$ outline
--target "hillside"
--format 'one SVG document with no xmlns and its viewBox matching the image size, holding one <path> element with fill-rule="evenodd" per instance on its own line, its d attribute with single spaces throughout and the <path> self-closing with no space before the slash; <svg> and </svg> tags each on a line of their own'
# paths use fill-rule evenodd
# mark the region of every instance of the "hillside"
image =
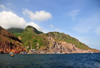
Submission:
<svg viewBox="0 0 100 68">
<path fill-rule="evenodd" d="M 26 49 L 19 45 L 22 45 L 22 42 L 15 36 L 8 31 L 3 28 L 0 26 L 0 53 L 8 53 L 16 51 L 20 52 L 24 51 L 28 51 Z"/>
<path fill-rule="evenodd" d="M 31 26 L 27 26 L 23 31 L 18 34 L 18 32 L 15 28 L 15 32 L 12 34 L 13 33 L 11 33 L 0 26 L 0 53 L 8 53 L 12 51 L 15 52 L 13 51 L 18 51 L 20 52 L 29 50 L 34 49 L 39 52 L 44 51 L 42 52 L 52 53 L 50 54 L 55 53 L 87 53 L 96 52 L 100 52 L 99 50 L 93 49 L 89 47 L 75 38 L 63 33 L 55 32 L 50 32 L 46 34 L 42 33 L 44 32 L 39 31 L 35 28 Z M 17 37 L 14 35 L 13 34 L 15 34 L 17 35 Z M 12 29 L 11 31 L 13 31 Z"/>
<path fill-rule="evenodd" d="M 71 35 L 63 34 L 65 33 L 54 32 L 50 32 L 46 34 L 44 34 L 44 33 L 39 31 L 35 28 L 31 26 L 27 26 L 23 32 L 22 32 L 18 38 L 22 41 L 23 48 L 24 47 L 28 49 L 28 50 L 32 49 L 36 49 L 37 51 L 41 51 L 53 53 L 53 52 L 68 53 L 84 53 L 88 52 L 86 53 L 93 52 L 100 52 L 98 50 L 94 49 L 92 49 L 86 45 L 75 38 L 70 36 Z"/>
<path fill-rule="evenodd" d="M 54 32 L 51 32 L 47 33 L 47 36 L 52 37 L 57 41 L 64 41 L 68 43 L 73 43 L 71 44 L 77 45 L 75 46 L 81 49 L 86 50 L 91 49 L 89 47 L 75 38 L 70 36 L 71 35 L 63 34 L 65 33 Z"/>
<path fill-rule="evenodd" d="M 21 33 L 22 33 L 24 29 L 18 28 L 10 28 L 6 30 L 8 30 L 8 31 L 18 37 L 20 34 Z"/>
<path fill-rule="evenodd" d="M 47 41 L 45 36 L 47 36 L 42 33 L 44 32 L 39 31 L 35 28 L 30 26 L 27 26 L 23 32 L 24 33 L 21 33 L 19 37 L 23 43 L 23 47 L 27 48 L 28 50 L 31 49 L 36 49 L 36 46 L 38 49 L 40 46 L 46 46 L 47 44 L 46 45 Z M 40 45 L 38 48 L 37 46 L 37 44 L 41 44 Z"/>
<path fill-rule="evenodd" d="M 9 32 L 14 33 L 19 33 L 23 32 L 24 29 L 18 28 L 11 28 L 7 29 Z"/>
</svg>

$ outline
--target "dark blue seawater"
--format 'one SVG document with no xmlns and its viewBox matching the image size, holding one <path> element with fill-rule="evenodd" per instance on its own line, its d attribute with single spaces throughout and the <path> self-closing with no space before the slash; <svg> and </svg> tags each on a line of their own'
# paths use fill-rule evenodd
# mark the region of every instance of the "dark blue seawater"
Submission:
<svg viewBox="0 0 100 68">
<path fill-rule="evenodd" d="M 8 54 L 0 54 L 0 68 L 100 68 L 100 53 L 94 53 L 92 54 L 17 54 L 13 57 L 12 57 Z"/>
</svg>

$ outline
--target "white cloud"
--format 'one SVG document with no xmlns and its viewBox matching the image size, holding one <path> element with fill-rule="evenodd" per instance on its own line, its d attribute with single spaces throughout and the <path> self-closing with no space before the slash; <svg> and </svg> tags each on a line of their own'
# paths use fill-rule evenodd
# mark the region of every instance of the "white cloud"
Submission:
<svg viewBox="0 0 100 68">
<path fill-rule="evenodd" d="M 0 12 L 0 25 L 5 28 L 6 28 L 6 29 L 10 27 L 14 27 L 25 28 L 25 24 L 26 22 L 23 18 L 18 16 L 15 14 L 11 12 L 10 12 L 2 11 L 4 12 Z"/>
<path fill-rule="evenodd" d="M 7 8 L 3 5 L 0 5 L 1 8 L 5 9 Z"/>
<path fill-rule="evenodd" d="M 6 29 L 13 27 L 18 28 L 23 28 L 23 29 L 28 25 L 30 25 L 38 29 L 39 30 L 41 30 L 41 27 L 40 27 L 36 24 L 34 22 L 26 23 L 27 22 L 23 19 L 25 18 L 20 17 L 13 13 L 9 11 L 10 12 L 5 11 L 1 11 L 3 12 L 0 12 L 0 26 L 1 26 Z"/>
<path fill-rule="evenodd" d="M 70 12 L 69 11 L 68 16 L 71 16 L 72 20 L 75 21 L 75 17 L 79 12 L 79 10 L 74 10 Z"/>
<path fill-rule="evenodd" d="M 29 10 L 25 9 L 24 9 L 23 13 L 24 15 L 28 15 L 28 17 L 32 20 L 37 20 L 42 21 L 47 20 L 52 18 L 52 16 L 49 12 L 43 11 L 36 11 L 35 13 Z"/>
<path fill-rule="evenodd" d="M 51 25 L 49 26 L 52 28 L 55 26 Z"/>
<path fill-rule="evenodd" d="M 96 30 L 95 30 L 97 35 L 100 35 L 100 27 L 97 27 Z"/>
<path fill-rule="evenodd" d="M 31 23 L 27 23 L 26 25 L 30 25 L 41 31 L 42 29 L 42 28 L 33 22 L 29 22 Z"/>
</svg>

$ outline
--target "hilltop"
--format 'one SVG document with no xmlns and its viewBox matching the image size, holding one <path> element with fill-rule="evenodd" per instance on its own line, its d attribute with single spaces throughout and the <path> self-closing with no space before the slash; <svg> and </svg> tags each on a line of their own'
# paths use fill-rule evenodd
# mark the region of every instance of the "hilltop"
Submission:
<svg viewBox="0 0 100 68">
<path fill-rule="evenodd" d="M 84 53 L 88 52 L 86 53 L 93 52 L 100 52 L 98 50 L 94 49 L 93 49 L 89 47 L 85 44 L 81 42 L 77 39 L 73 37 L 72 37 L 69 35 L 63 33 L 55 32 L 50 32 L 46 34 L 42 33 L 44 32 L 39 31 L 35 28 L 31 26 L 27 26 L 24 30 L 20 35 L 18 38 L 22 41 L 22 43 L 23 47 L 24 47 L 28 50 L 32 49 L 36 49 L 38 51 L 42 51 L 51 53 L 55 52 L 64 53 Z"/>
<path fill-rule="evenodd" d="M 18 52 L 27 51 L 27 49 L 30 53 L 30 50 L 34 49 L 37 51 L 35 52 L 50 53 L 89 53 L 96 52 L 100 52 L 99 50 L 93 49 L 89 47 L 85 44 L 81 42 L 77 39 L 67 34 L 58 32 L 51 32 L 44 34 L 43 32 L 39 31 L 35 28 L 31 26 L 27 26 L 24 30 L 17 28 L 18 29 L 14 28 L 12 28 L 11 27 L 10 32 L 1 27 L 0 28 L 0 53 L 8 53 L 12 51 L 20 51 Z"/>
<path fill-rule="evenodd" d="M 38 43 L 39 44 L 41 45 L 38 47 L 42 46 L 46 46 L 47 44 L 46 45 L 47 41 L 45 36 L 47 36 L 42 33 L 44 32 L 39 31 L 35 28 L 31 26 L 27 26 L 23 32 L 21 33 L 19 37 L 23 43 L 23 47 L 27 48 L 28 50 L 31 49 L 36 49 Z M 45 39 L 45 40 L 44 41 L 44 39 Z"/>
</svg>

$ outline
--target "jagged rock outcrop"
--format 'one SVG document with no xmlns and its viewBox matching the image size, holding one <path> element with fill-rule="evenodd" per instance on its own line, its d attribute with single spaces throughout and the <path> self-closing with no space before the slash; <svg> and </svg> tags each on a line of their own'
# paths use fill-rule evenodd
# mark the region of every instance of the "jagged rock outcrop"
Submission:
<svg viewBox="0 0 100 68">
<path fill-rule="evenodd" d="M 4 29 L 0 26 L 0 53 L 8 53 L 16 51 L 20 52 L 24 51 L 28 51 L 26 49 L 19 45 L 22 45 L 22 42 L 15 36 L 8 31 Z"/>
<path fill-rule="evenodd" d="M 67 34 L 63 33 L 55 32 L 51 32 L 44 34 L 43 32 L 39 31 L 35 28 L 31 26 L 27 26 L 21 33 L 17 35 L 18 38 L 13 37 L 9 37 L 9 38 L 13 38 L 12 39 L 17 41 L 21 43 L 22 40 L 22 43 L 23 47 L 27 49 L 28 50 L 35 49 L 40 52 L 41 51 L 53 53 L 53 52 L 64 53 L 89 53 L 96 52 L 100 52 L 99 50 L 93 49 L 89 47 L 85 44 L 81 42 L 77 39 Z M 15 33 L 14 33 L 15 35 L 17 34 Z M 16 46 L 18 44 L 17 42 Z M 13 30 L 12 32 L 14 32 Z"/>
<path fill-rule="evenodd" d="M 74 44 L 63 42 L 54 42 L 53 46 L 51 48 L 52 50 L 50 51 L 54 52 L 65 53 L 82 53 L 84 51 L 76 47 L 75 46 Z"/>
<path fill-rule="evenodd" d="M 78 48 L 73 44 L 62 41 L 60 41 L 56 42 L 52 37 L 48 37 L 49 42 L 51 43 L 53 44 L 51 44 L 41 51 L 44 51 L 52 53 L 54 52 L 55 53 L 89 53 L 96 52 L 96 51 L 90 49 L 88 50 L 83 50 Z M 97 52 L 99 52 L 100 52 L 98 49 Z"/>
</svg>

